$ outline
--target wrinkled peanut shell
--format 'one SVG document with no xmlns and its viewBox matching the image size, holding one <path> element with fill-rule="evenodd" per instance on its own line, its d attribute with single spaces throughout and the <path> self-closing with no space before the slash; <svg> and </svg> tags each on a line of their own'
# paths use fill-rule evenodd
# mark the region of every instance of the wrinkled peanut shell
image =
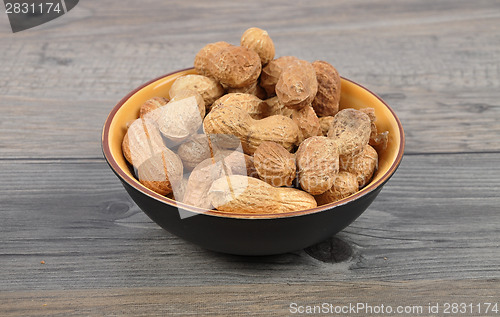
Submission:
<svg viewBox="0 0 500 317">
<path fill-rule="evenodd" d="M 298 177 L 301 188 L 313 195 L 317 195 L 321 194 L 327 190 L 332 186 L 335 176 L 339 170 L 339 155 L 337 143 L 330 138 L 320 136 L 315 136 L 307 139 L 301 143 L 296 153 L 296 157 L 298 172 Z"/>
<path fill-rule="evenodd" d="M 318 84 L 318 89 L 315 97 L 312 103 L 312 105 L 316 113 L 319 117 L 328 116 L 333 116 L 339 111 L 339 105 L 341 89 L 341 82 L 340 77 L 336 69 L 330 64 L 324 61 L 314 61 L 312 64 L 316 72 L 316 76 Z"/>
<path fill-rule="evenodd" d="M 291 186 L 296 176 L 296 167 L 295 156 L 287 151 L 287 150 L 275 142 L 265 141 L 258 146 L 254 154 L 254 164 L 260 178 L 269 184 L 275 187 L 287 186 Z"/>
<path fill-rule="evenodd" d="M 322 205 L 334 202 L 347 197 L 353 194 L 358 191 L 358 184 L 357 179 L 355 175 L 351 173 L 343 171 L 340 171 L 335 177 L 332 187 L 327 190 L 327 191 L 320 195 L 314 196 L 316 200 L 318 205 Z"/>
<path fill-rule="evenodd" d="M 246 30 L 243 34 L 240 41 L 241 46 L 245 47 L 256 52 L 259 56 L 261 60 L 262 65 L 265 65 L 274 58 L 275 52 L 275 48 L 273 42 L 266 31 L 255 27 L 253 27 Z"/>
</svg>

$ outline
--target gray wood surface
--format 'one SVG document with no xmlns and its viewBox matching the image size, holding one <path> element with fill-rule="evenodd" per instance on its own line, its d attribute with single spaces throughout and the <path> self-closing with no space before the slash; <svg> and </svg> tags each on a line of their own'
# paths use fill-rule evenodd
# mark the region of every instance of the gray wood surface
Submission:
<svg viewBox="0 0 500 317">
<path fill-rule="evenodd" d="M 95 316 L 114 316 L 118 315 L 135 316 L 231 316 L 239 315 L 250 316 L 286 316 L 300 315 L 291 313 L 299 306 L 321 306 L 325 304 L 335 306 L 364 305 L 359 310 L 346 314 L 321 314 L 328 316 L 382 316 L 386 315 L 407 316 L 457 316 L 451 313 L 452 307 L 448 306 L 449 313 L 445 313 L 447 304 L 457 302 L 467 296 L 467 303 L 481 303 L 481 314 L 477 314 L 478 310 L 477 304 L 465 308 L 468 313 L 473 309 L 474 314 L 464 313 L 464 315 L 496 316 L 490 304 L 490 311 L 485 313 L 488 302 L 497 297 L 500 290 L 498 280 L 475 280 L 459 281 L 437 280 L 417 280 L 419 281 L 389 282 L 358 281 L 352 282 L 318 282 L 305 288 L 303 284 L 286 283 L 226 285 L 220 286 L 124 288 L 57 291 L 24 291 L 5 294 L 4 301 L 0 303 L 0 309 L 5 317 L 16 316 L 72 316 L 76 315 Z M 389 307 L 395 311 L 400 307 L 408 312 L 400 314 L 370 314 L 369 306 L 373 311 L 382 305 Z M 441 314 L 432 312 L 431 307 L 436 307 Z"/>
<path fill-rule="evenodd" d="M 270 1 L 176 1 L 86 0 L 63 17 L 31 30 L 11 34 L 6 13 L 0 16 L 0 316 L 54 315 L 232 315 L 242 313 L 267 316 L 288 314 L 291 301 L 311 305 L 326 302 L 344 304 L 359 302 L 392 305 L 427 305 L 431 302 L 500 302 L 500 167 L 500 3 L 493 1 Z M 315 247 L 287 254 L 254 258 L 225 255 L 201 249 L 162 230 L 136 207 L 102 157 L 100 142 L 102 125 L 111 108 L 135 86 L 166 73 L 191 66 L 194 55 L 205 43 L 223 40 L 237 44 L 241 33 L 251 25 L 267 29 L 275 43 L 278 55 L 294 55 L 311 61 L 321 59 L 331 62 L 342 74 L 382 96 L 401 118 L 407 137 L 406 155 L 399 169 L 367 211 L 344 231 Z"/>
<path fill-rule="evenodd" d="M 29 289 L 94 288 L 133 286 L 142 287 L 162 285 L 197 285 L 253 283 L 312 283 L 321 281 L 442 279 L 485 278 L 500 278 L 500 258 L 498 232 L 500 217 L 498 210 L 498 189 L 500 185 L 500 169 L 490 169 L 496 162 L 497 154 L 455 154 L 451 155 L 410 155 L 405 158 L 400 168 L 367 211 L 350 226 L 333 238 L 347 243 L 349 256 L 342 258 L 340 263 L 326 263 L 317 260 L 304 251 L 259 258 L 231 256 L 207 251 L 184 241 L 163 230 L 149 220 L 131 201 L 114 175 L 103 160 L 73 161 L 4 161 L 0 163 L 0 178 L 9 181 L 0 183 L 0 189 L 4 196 L 0 209 L 3 219 L 0 250 L 2 265 L 10 269 L 0 271 L 0 280 L 10 289 Z"/>
</svg>

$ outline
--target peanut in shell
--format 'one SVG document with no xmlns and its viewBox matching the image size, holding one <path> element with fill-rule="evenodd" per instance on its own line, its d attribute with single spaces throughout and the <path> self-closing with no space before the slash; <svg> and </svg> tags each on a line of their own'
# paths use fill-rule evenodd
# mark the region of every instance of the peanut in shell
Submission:
<svg viewBox="0 0 500 317">
<path fill-rule="evenodd" d="M 316 200 L 318 205 L 323 205 L 335 202 L 339 200 L 347 197 L 353 194 L 359 190 L 357 178 L 354 174 L 345 171 L 341 171 L 335 176 L 332 187 L 323 193 L 319 195 L 314 196 Z"/>
<path fill-rule="evenodd" d="M 186 89 L 191 90 L 195 90 L 200 94 L 204 101 L 206 107 L 209 107 L 212 103 L 223 95 L 225 91 L 218 81 L 212 78 L 206 76 L 194 74 L 189 74 L 177 78 L 172 85 L 169 92 L 170 98 L 174 97 L 181 91 Z"/>
<path fill-rule="evenodd" d="M 339 147 L 340 155 L 355 155 L 361 152 L 369 141 L 371 132 L 371 122 L 369 116 L 363 112 L 352 108 L 347 108 L 340 111 L 336 114 L 328 132 L 328 136 L 336 141 Z"/>
<path fill-rule="evenodd" d="M 241 46 L 243 46 L 256 52 L 259 56 L 261 60 L 262 65 L 265 65 L 273 59 L 275 54 L 275 49 L 274 44 L 272 40 L 266 31 L 256 27 L 253 27 L 246 30 L 243 34 L 240 41 Z"/>
<path fill-rule="evenodd" d="M 222 84 L 228 87 L 235 88 L 240 88 L 248 86 L 257 81 L 261 72 L 261 61 L 259 55 L 255 52 L 245 47 L 231 45 L 222 49 L 215 55 L 214 60 L 215 72 L 214 76 Z"/>
<path fill-rule="evenodd" d="M 211 203 L 218 211 L 229 213 L 239 213 L 250 214 L 261 213 L 272 214 L 297 211 L 315 208 L 317 204 L 313 196 L 303 191 L 292 188 L 274 187 L 261 180 L 241 175 L 233 175 L 217 179 L 211 186 L 208 193 Z"/>
<path fill-rule="evenodd" d="M 301 143 L 296 153 L 296 158 L 298 173 L 298 179 L 302 189 L 313 195 L 317 195 L 321 194 L 327 190 L 332 186 L 335 176 L 339 170 L 339 156 L 338 147 L 335 141 L 330 138 L 322 136 L 315 136 L 307 139 Z"/>
<path fill-rule="evenodd" d="M 215 69 L 215 64 L 214 66 L 215 59 L 215 55 L 222 49 L 232 45 L 228 43 L 223 41 L 219 41 L 221 42 L 210 43 L 204 46 L 196 55 L 194 61 L 194 67 L 198 74 L 203 75 L 209 77 L 214 77 Z"/>
<path fill-rule="evenodd" d="M 276 94 L 281 102 L 288 108 L 299 110 L 304 107 L 310 105 L 315 97 L 318 89 L 318 84 L 315 70 L 311 63 L 303 60 L 294 60 L 285 68 L 284 68 L 279 78 L 275 88 Z"/>
<path fill-rule="evenodd" d="M 339 105 L 341 89 L 341 79 L 336 69 L 330 63 L 323 61 L 316 61 L 311 64 L 315 69 L 318 85 L 318 89 L 315 97 L 312 102 L 312 106 L 319 117 L 328 116 L 333 116 L 339 111 Z"/>
<path fill-rule="evenodd" d="M 274 142 L 266 141 L 258 146 L 254 154 L 254 163 L 259 177 L 267 183 L 275 187 L 287 186 L 291 186 L 296 176 L 296 167 L 295 156 L 289 152 L 282 146 Z"/>
</svg>

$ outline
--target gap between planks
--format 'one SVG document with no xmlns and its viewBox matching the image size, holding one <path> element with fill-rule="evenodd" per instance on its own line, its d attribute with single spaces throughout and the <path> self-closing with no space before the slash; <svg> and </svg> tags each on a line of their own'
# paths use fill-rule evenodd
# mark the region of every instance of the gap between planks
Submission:
<svg viewBox="0 0 500 317">
<path fill-rule="evenodd" d="M 105 161 L 105 157 L 8 157 L 4 158 L 0 157 L 0 161 L 13 161 L 36 162 L 77 162 L 82 161 L 98 162 Z M 500 151 L 462 151 L 460 152 L 405 152 L 403 156 L 417 156 L 452 155 L 471 155 L 494 154 L 500 154 Z"/>
</svg>

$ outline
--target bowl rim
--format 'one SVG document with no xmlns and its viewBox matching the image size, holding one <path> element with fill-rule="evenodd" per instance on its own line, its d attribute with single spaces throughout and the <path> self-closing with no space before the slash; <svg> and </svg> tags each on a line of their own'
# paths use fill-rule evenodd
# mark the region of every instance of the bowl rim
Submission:
<svg viewBox="0 0 500 317">
<path fill-rule="evenodd" d="M 351 80 L 341 76 L 341 78 L 363 89 L 378 99 L 390 112 L 394 118 L 397 124 L 400 137 L 400 142 L 396 158 L 392 164 L 384 174 L 375 182 L 369 184 L 354 194 L 335 202 L 323 205 L 311 209 L 282 213 L 268 214 L 228 213 L 216 211 L 218 210 L 209 210 L 189 205 L 183 203 L 159 194 L 143 186 L 134 178 L 132 178 L 126 173 L 123 170 L 115 159 L 111 151 L 109 141 L 110 126 L 116 114 L 123 104 L 135 94 L 145 87 L 157 81 L 181 72 L 193 70 L 192 67 L 174 71 L 158 77 L 143 84 L 132 90 L 115 105 L 108 115 L 105 121 L 102 132 L 102 140 L 101 145 L 104 157 L 110 167 L 119 178 L 135 189 L 151 198 L 176 208 L 180 208 L 194 213 L 225 218 L 240 219 L 269 219 L 284 218 L 308 215 L 336 208 L 367 195 L 385 184 L 392 176 L 400 165 L 404 154 L 405 142 L 405 134 L 400 120 L 394 111 L 384 100 L 367 88 Z"/>
</svg>

